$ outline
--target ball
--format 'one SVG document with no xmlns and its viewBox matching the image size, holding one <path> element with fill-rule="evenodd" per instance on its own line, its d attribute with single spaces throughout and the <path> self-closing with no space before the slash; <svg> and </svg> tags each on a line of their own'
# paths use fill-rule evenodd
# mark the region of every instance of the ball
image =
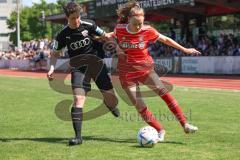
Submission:
<svg viewBox="0 0 240 160">
<path fill-rule="evenodd" d="M 158 133 L 156 129 L 150 126 L 146 126 L 142 128 L 141 128 L 138 133 L 137 136 L 138 144 L 139 142 L 140 146 L 145 147 L 152 147 L 157 143 L 158 137 Z"/>
</svg>

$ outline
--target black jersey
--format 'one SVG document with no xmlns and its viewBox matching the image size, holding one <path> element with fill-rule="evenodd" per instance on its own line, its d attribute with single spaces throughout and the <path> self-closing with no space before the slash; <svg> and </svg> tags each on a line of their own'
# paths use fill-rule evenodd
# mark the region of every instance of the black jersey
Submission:
<svg viewBox="0 0 240 160">
<path fill-rule="evenodd" d="M 57 35 L 55 39 L 54 46 L 54 50 L 56 50 L 58 51 L 65 47 L 67 47 L 69 57 L 71 58 L 75 57 L 74 58 L 79 55 L 86 54 L 92 54 L 97 55 L 97 48 L 95 47 L 94 46 L 92 37 L 95 35 L 100 36 L 104 34 L 104 31 L 100 28 L 94 23 L 93 22 L 89 22 L 89 20 L 86 20 L 82 21 L 81 19 L 81 23 L 80 26 L 76 29 L 71 29 L 68 25 L 63 28 Z"/>
</svg>

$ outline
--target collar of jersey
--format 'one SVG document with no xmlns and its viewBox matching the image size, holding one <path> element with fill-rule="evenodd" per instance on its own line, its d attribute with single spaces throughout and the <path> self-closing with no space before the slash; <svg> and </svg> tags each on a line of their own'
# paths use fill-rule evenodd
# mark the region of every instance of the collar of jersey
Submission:
<svg viewBox="0 0 240 160">
<path fill-rule="evenodd" d="M 70 30 L 74 31 L 78 29 L 79 29 L 80 25 L 78 28 L 72 29 L 70 27 L 68 23 L 67 26 L 68 26 Z"/>
<path fill-rule="evenodd" d="M 131 34 L 135 34 L 139 33 L 142 29 L 142 28 L 137 32 L 131 32 L 128 28 L 129 24 L 127 24 L 126 28 L 127 32 Z"/>
</svg>

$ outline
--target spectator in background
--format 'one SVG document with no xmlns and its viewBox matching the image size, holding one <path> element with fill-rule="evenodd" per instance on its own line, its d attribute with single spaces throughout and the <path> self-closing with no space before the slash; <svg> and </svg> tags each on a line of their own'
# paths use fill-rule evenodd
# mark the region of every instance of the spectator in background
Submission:
<svg viewBox="0 0 240 160">
<path fill-rule="evenodd" d="M 181 51 L 177 50 L 178 49 L 173 49 L 172 54 L 174 56 L 180 56 L 182 54 Z"/>
<path fill-rule="evenodd" d="M 234 47 L 233 56 L 240 56 L 240 45 L 238 43 L 235 48 Z"/>
<path fill-rule="evenodd" d="M 0 51 L 0 61 L 2 58 L 3 54 L 4 53 Z"/>
<path fill-rule="evenodd" d="M 161 43 L 157 41 L 154 43 L 150 43 L 148 50 L 149 48 L 149 52 L 154 59 L 158 57 L 160 57 L 162 49 L 161 51 Z"/>
<path fill-rule="evenodd" d="M 173 38 L 171 39 L 176 40 L 176 34 L 172 27 L 170 27 L 170 38 Z"/>
</svg>

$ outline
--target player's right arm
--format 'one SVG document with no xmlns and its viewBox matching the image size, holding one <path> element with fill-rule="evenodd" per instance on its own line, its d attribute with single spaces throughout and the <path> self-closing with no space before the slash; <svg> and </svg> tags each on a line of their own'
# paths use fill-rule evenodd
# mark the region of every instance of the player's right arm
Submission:
<svg viewBox="0 0 240 160">
<path fill-rule="evenodd" d="M 64 48 L 66 45 L 65 41 L 66 43 L 65 37 L 62 33 L 61 31 L 60 33 L 58 33 L 54 41 L 53 48 L 50 55 L 50 68 L 47 74 L 48 81 L 49 80 L 53 80 L 53 74 L 55 70 L 56 62 L 57 64 L 57 59 L 60 55 L 62 48 Z"/>
<path fill-rule="evenodd" d="M 53 80 L 54 76 L 53 78 L 53 73 L 54 73 L 57 60 L 57 59 L 60 55 L 60 51 L 57 51 L 53 50 L 52 52 L 51 50 L 50 57 L 50 68 L 47 74 L 48 81 L 49 79 L 50 81 Z"/>
</svg>

